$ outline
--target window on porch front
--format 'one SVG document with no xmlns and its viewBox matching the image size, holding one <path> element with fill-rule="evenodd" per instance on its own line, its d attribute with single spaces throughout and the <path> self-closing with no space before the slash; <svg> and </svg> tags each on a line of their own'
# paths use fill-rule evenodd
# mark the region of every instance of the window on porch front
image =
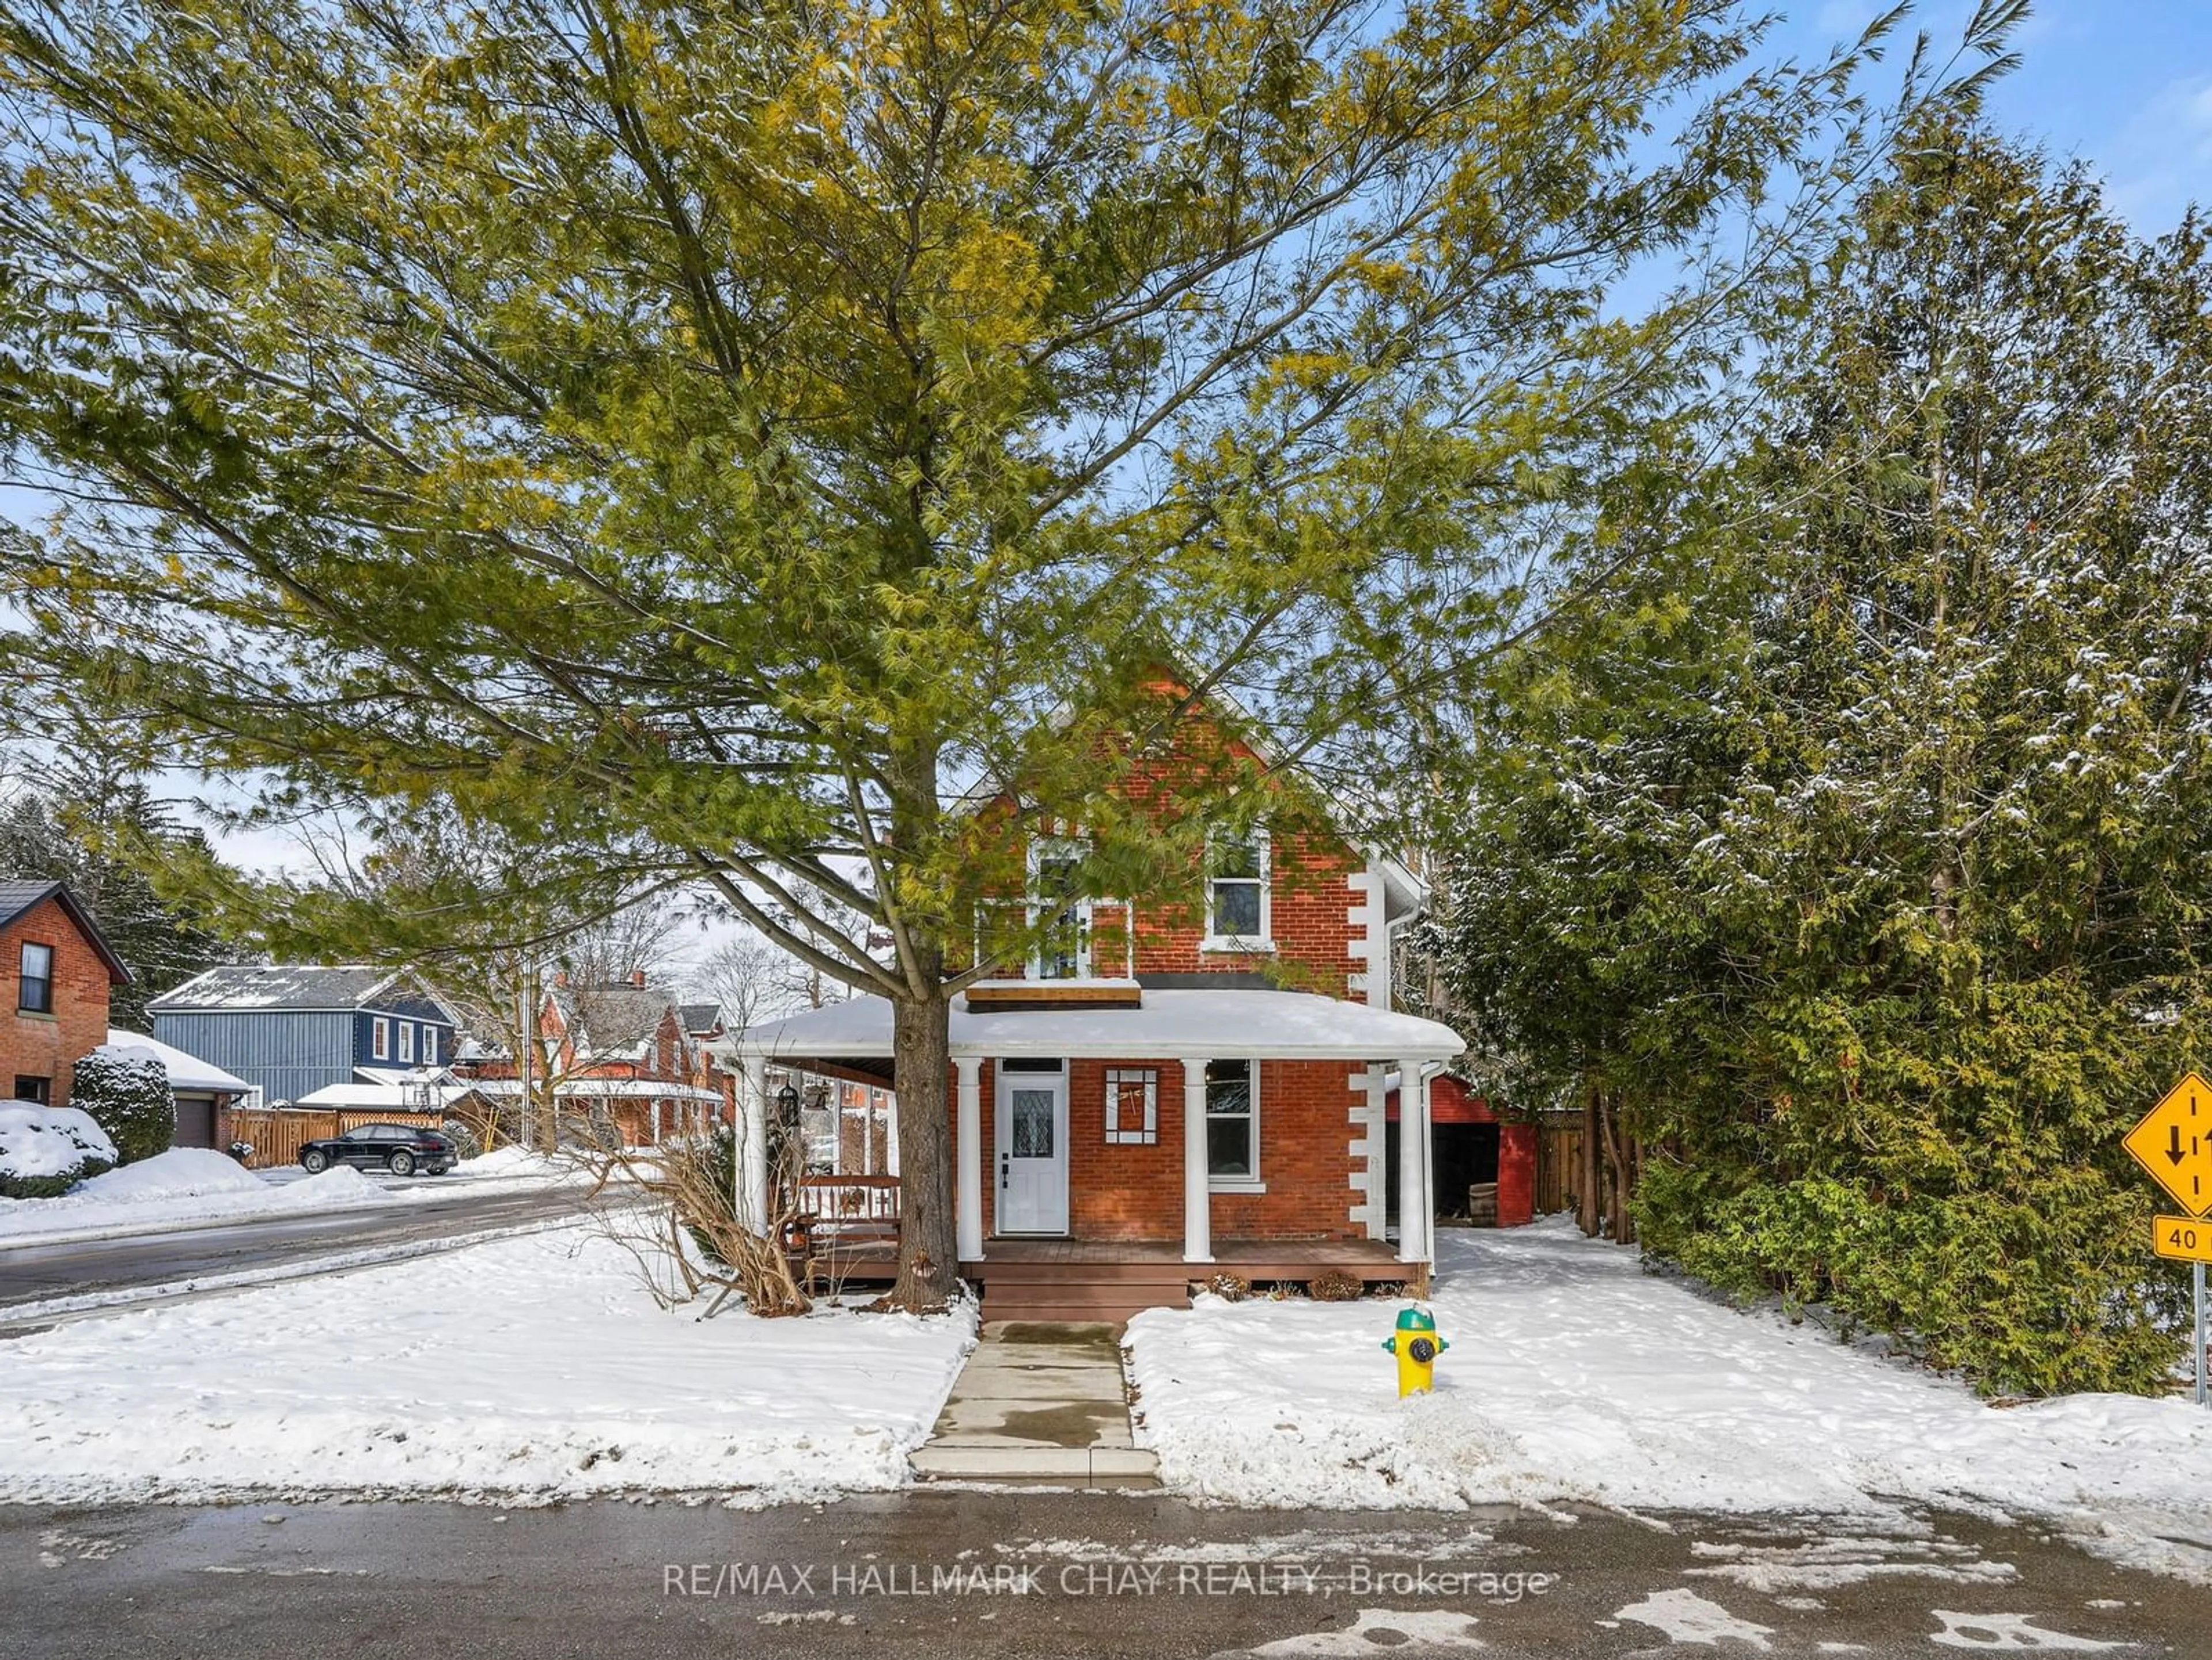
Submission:
<svg viewBox="0 0 2212 1660">
<path fill-rule="evenodd" d="M 1206 1072 L 1206 1140 L 1209 1178 L 1217 1182 L 1238 1183 L 1255 1182 L 1258 1177 L 1258 1120 L 1255 1063 L 1248 1061 L 1217 1061 L 1207 1063 Z"/>
</svg>

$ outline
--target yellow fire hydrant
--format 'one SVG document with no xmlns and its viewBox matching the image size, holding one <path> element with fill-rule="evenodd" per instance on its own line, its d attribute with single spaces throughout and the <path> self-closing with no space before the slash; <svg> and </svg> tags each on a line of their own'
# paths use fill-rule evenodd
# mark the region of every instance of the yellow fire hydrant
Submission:
<svg viewBox="0 0 2212 1660">
<path fill-rule="evenodd" d="M 1400 1314 L 1394 1335 L 1383 1341 L 1381 1347 L 1396 1357 L 1400 1398 L 1432 1390 L 1435 1360 L 1440 1353 L 1450 1345 L 1437 1335 L 1434 1317 L 1425 1310 L 1409 1306 Z"/>
</svg>

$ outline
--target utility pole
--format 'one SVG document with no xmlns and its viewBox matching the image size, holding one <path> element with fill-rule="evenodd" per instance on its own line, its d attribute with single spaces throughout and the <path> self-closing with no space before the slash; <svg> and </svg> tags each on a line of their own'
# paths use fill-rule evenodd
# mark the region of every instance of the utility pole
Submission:
<svg viewBox="0 0 2212 1660">
<path fill-rule="evenodd" d="M 532 1121 L 534 1115 L 531 1091 L 531 1067 L 533 1037 L 530 1017 L 527 970 L 519 966 L 516 992 L 518 1103 L 520 1117 L 520 1146 L 525 1152 L 532 1151 Z"/>
</svg>

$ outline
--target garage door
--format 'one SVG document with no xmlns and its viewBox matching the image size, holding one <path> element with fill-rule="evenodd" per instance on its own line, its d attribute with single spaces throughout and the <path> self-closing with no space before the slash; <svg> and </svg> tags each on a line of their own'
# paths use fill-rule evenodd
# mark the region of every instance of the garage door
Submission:
<svg viewBox="0 0 2212 1660">
<path fill-rule="evenodd" d="M 212 1099 L 179 1098 L 176 1102 L 176 1131 L 173 1146 L 193 1147 L 214 1147 L 215 1107 Z"/>
</svg>

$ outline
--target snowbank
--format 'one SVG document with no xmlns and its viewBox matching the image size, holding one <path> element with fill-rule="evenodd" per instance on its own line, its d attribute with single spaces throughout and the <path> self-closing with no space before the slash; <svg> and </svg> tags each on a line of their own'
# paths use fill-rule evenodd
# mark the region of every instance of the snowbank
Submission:
<svg viewBox="0 0 2212 1660">
<path fill-rule="evenodd" d="M 1451 1347 L 1439 1360 L 1436 1395 L 1398 1402 L 1393 1359 L 1381 1349 L 1398 1304 L 1201 1301 L 1194 1310 L 1143 1312 L 1128 1328 L 1142 1444 L 1158 1452 L 1164 1481 L 1185 1493 L 1231 1502 L 1278 1506 L 1454 1508 L 1486 1502 L 1582 1501 L 1626 1508 L 1893 1513 L 1895 1499 L 2039 1513 L 2105 1539 L 2111 1554 L 2153 1564 L 2158 1532 L 2212 1540 L 2212 1415 L 2179 1401 L 2083 1395 L 2006 1410 L 1986 1406 L 1961 1385 L 1844 1349 L 1819 1329 L 1733 1310 L 1642 1271 L 1634 1252 L 1583 1238 L 1564 1220 L 1518 1230 L 1444 1232 L 1435 1315 Z"/>
<path fill-rule="evenodd" d="M 401 1195 L 380 1188 L 351 1166 L 335 1167 L 319 1175 L 276 1186 L 222 1154 L 206 1149 L 177 1148 L 81 1183 L 67 1195 L 51 1199 L 0 1201 L 0 1243 L 20 1244 L 54 1236 L 73 1238 L 106 1232 L 122 1235 L 158 1226 L 233 1221 L 343 1210 L 404 1202 Z"/>
<path fill-rule="evenodd" d="M 65 1175 L 92 1156 L 112 1162 L 118 1157 L 113 1143 L 90 1116 L 75 1108 L 58 1108 L 20 1102 L 0 1104 L 0 1170 L 21 1177 L 46 1177 Z"/>
<path fill-rule="evenodd" d="M 84 1504 L 152 1499 L 198 1502 L 316 1493 L 529 1502 L 642 1490 L 714 1493 L 750 1505 L 901 1486 L 975 1335 L 970 1315 L 919 1319 L 826 1310 L 800 1319 L 756 1320 L 734 1309 L 705 1322 L 696 1308 L 660 1310 L 643 1290 L 626 1251 L 586 1229 L 502 1240 L 456 1255 L 79 1323 L 10 1341 L 0 1379 L 0 1420 L 11 1425 L 9 1456 L 0 1462 L 0 1502 Z"/>
<path fill-rule="evenodd" d="M 69 1197 L 72 1200 L 139 1203 L 216 1194 L 266 1191 L 266 1184 L 226 1154 L 204 1148 L 179 1147 L 82 1183 Z"/>
</svg>

